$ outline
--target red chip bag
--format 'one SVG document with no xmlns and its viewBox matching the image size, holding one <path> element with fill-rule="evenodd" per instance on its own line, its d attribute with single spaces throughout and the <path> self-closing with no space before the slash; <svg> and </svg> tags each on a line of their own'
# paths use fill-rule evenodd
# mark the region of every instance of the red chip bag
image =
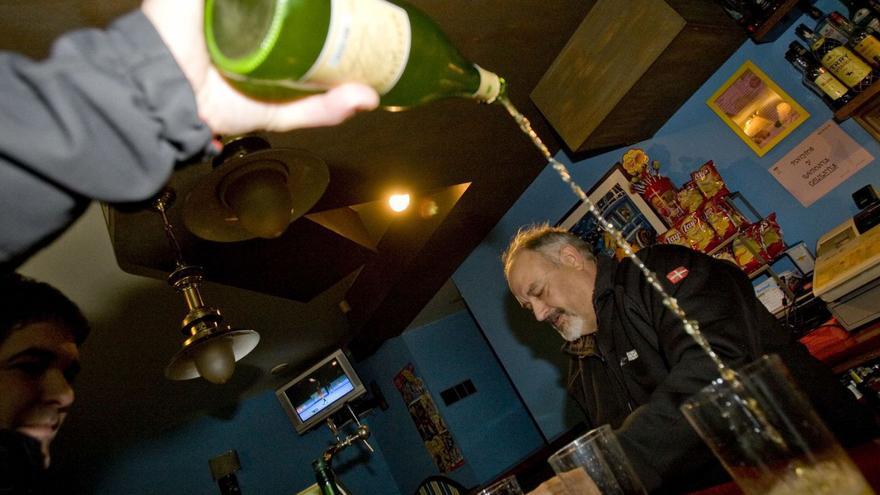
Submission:
<svg viewBox="0 0 880 495">
<path fill-rule="evenodd" d="M 702 193 L 705 197 L 710 199 L 719 196 L 725 196 L 730 193 L 720 175 L 714 165 L 714 161 L 710 160 L 704 164 L 696 171 L 691 173 L 692 180 L 695 182 Z"/>
<path fill-rule="evenodd" d="M 738 227 L 730 212 L 729 204 L 720 196 L 706 202 L 702 210 L 703 216 L 717 234 L 722 241 L 727 239 L 738 231 Z"/>
<path fill-rule="evenodd" d="M 692 180 L 685 183 L 677 193 L 677 198 L 679 204 L 686 214 L 695 212 L 701 207 L 705 199 L 699 188 L 695 182 Z"/>
<path fill-rule="evenodd" d="M 776 214 L 772 213 L 757 224 L 757 228 L 762 246 L 766 254 L 766 257 L 770 260 L 774 259 L 781 254 L 785 250 L 785 246 L 782 235 L 781 229 L 776 220 Z"/>
<path fill-rule="evenodd" d="M 766 255 L 761 245 L 759 229 L 759 223 L 748 227 L 733 241 L 732 246 L 733 254 L 737 263 L 746 273 L 750 273 L 762 266 L 762 257 L 766 259 Z"/>
<path fill-rule="evenodd" d="M 674 244 L 684 246 L 690 248 L 690 244 L 687 240 L 678 229 L 674 228 L 670 228 L 663 233 L 657 236 L 657 242 L 663 244 Z"/>
<path fill-rule="evenodd" d="M 683 218 L 678 226 L 679 229 L 687 239 L 693 249 L 703 252 L 709 252 L 720 243 L 720 241 L 713 230 L 702 218 L 700 212 L 695 212 L 687 215 Z"/>
</svg>

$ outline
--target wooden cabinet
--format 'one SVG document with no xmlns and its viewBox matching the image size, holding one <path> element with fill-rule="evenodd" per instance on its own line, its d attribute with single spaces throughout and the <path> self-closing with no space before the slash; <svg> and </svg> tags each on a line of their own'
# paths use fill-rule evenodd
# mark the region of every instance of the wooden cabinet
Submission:
<svg viewBox="0 0 880 495">
<path fill-rule="evenodd" d="M 736 50 L 747 38 L 746 32 L 732 20 L 717 2 L 704 0 L 598 0 L 532 92 L 531 98 L 571 151 L 593 154 L 612 148 L 628 145 L 650 138 L 674 113 Z"/>
</svg>

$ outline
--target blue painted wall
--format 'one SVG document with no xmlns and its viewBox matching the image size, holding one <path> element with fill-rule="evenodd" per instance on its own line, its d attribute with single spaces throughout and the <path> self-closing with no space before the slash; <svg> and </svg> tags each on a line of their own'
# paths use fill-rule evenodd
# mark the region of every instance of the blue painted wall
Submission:
<svg viewBox="0 0 880 495">
<path fill-rule="evenodd" d="M 544 441 L 535 423 L 528 414 L 470 314 L 463 311 L 439 321 L 402 335 L 415 361 L 423 372 L 422 377 L 449 428 L 452 432 L 477 482 L 484 483 L 512 466 L 543 445 Z M 448 406 L 444 403 L 439 393 L 468 379 L 471 380 L 478 392 Z"/>
<path fill-rule="evenodd" d="M 151 495 L 160 493 L 217 495 L 218 489 L 210 474 L 207 460 L 230 449 L 237 450 L 243 468 L 237 474 L 243 494 L 293 495 L 315 482 L 310 462 L 322 453 L 332 438 L 325 427 L 299 436 L 272 391 L 242 402 L 231 419 L 220 419 L 208 416 L 182 426 L 150 441 L 142 443 L 115 457 L 107 467 L 93 493 L 118 493 Z M 357 448 L 350 448 L 333 461 L 339 477 L 354 493 L 400 495 L 381 450 L 369 455 Z"/>
<path fill-rule="evenodd" d="M 818 237 L 858 211 L 849 195 L 863 185 L 880 183 L 880 167 L 875 161 L 808 208 L 804 207 L 780 185 L 768 171 L 772 165 L 833 115 L 821 100 L 801 84 L 800 74 L 783 58 L 789 43 L 796 39 L 793 27 L 774 43 L 758 45 L 747 42 L 709 79 L 651 139 L 636 145 L 661 162 L 661 172 L 680 185 L 688 179 L 690 173 L 706 161 L 713 160 L 731 191 L 741 191 L 762 214 L 776 212 L 786 240 L 791 243 L 802 239 L 812 251 Z M 555 437 L 574 424 L 580 416 L 566 399 L 561 380 L 565 369 L 558 352 L 559 339 L 549 327 L 537 326 L 524 311 L 518 308 L 508 293 L 498 258 L 516 229 L 527 223 L 545 221 L 556 223 L 577 200 L 549 167 L 538 178 L 504 217 L 486 239 L 461 266 L 453 278 L 525 402 L 547 437 Z M 758 158 L 704 103 L 746 60 L 751 60 L 811 114 L 810 118 L 763 157 Z M 627 147 L 575 163 L 562 151 L 556 158 L 570 166 L 573 178 L 587 190 L 619 159 Z M 880 157 L 880 145 L 853 121 L 846 121 L 840 126 L 875 157 Z M 825 11 L 847 11 L 837 0 L 819 0 L 815 5 Z M 804 16 L 800 21 L 812 26 L 815 22 Z"/>
<path fill-rule="evenodd" d="M 466 464 L 446 475 L 469 488 L 487 482 L 543 445 L 543 440 L 538 429 L 517 397 L 513 388 L 469 313 L 461 312 L 436 322 L 407 332 L 384 343 L 377 353 L 358 366 L 358 373 L 365 382 L 376 380 L 389 404 L 389 409 L 376 416 L 370 423 L 376 438 L 384 452 L 392 474 L 402 494 L 414 493 L 417 486 L 427 476 L 440 474 L 424 446 L 400 394 L 393 385 L 393 377 L 410 362 L 414 365 L 416 373 L 424 382 L 462 453 Z M 470 378 L 475 386 L 477 393 L 446 407 L 439 392 Z"/>
</svg>

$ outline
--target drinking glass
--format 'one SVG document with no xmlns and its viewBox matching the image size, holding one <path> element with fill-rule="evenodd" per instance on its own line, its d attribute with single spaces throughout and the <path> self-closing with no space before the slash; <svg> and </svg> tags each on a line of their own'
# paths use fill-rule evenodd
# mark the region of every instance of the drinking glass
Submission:
<svg viewBox="0 0 880 495">
<path fill-rule="evenodd" d="M 479 491 L 474 495 L 522 495 L 523 493 L 514 475 L 512 475 L 502 479 L 491 485 Z"/>
<path fill-rule="evenodd" d="M 686 418 L 712 450 L 745 494 L 796 495 L 874 495 L 860 472 L 816 414 L 806 397 L 796 385 L 779 356 L 765 356 L 741 369 L 735 381 L 717 380 L 683 403 L 681 409 Z"/>
<path fill-rule="evenodd" d="M 603 425 L 576 439 L 552 455 L 548 461 L 561 480 L 568 493 L 580 495 L 584 494 L 621 495 L 642 495 L 646 492 L 622 450 L 610 426 Z"/>
</svg>

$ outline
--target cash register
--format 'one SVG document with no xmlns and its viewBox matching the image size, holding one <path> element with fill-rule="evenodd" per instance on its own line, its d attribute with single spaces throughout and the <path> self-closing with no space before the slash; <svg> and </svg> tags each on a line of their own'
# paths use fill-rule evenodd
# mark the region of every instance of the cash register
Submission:
<svg viewBox="0 0 880 495">
<path fill-rule="evenodd" d="M 831 313 L 846 330 L 853 330 L 880 317 L 880 225 L 880 202 L 872 188 L 868 186 L 853 195 L 862 211 L 824 235 L 818 240 L 813 282 L 813 294 L 823 300 Z M 862 192 L 869 188 L 868 195 Z"/>
</svg>

